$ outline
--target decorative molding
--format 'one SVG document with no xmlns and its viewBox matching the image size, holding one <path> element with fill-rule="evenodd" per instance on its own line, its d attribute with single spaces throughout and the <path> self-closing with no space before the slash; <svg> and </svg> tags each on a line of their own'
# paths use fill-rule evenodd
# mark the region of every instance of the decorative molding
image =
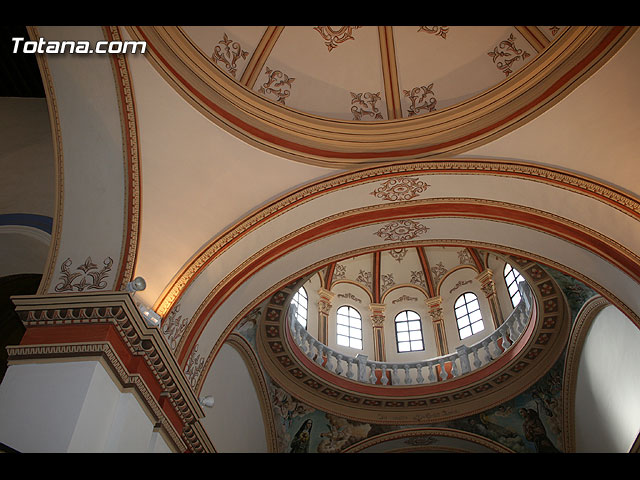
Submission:
<svg viewBox="0 0 640 480">
<path fill-rule="evenodd" d="M 118 352 L 118 356 L 122 361 L 124 355 L 129 357 L 126 363 L 132 371 L 126 374 L 131 377 L 141 377 L 154 394 L 153 398 L 168 415 L 168 419 L 181 435 L 182 440 L 192 452 L 214 451 L 210 442 L 197 420 L 205 415 L 195 395 L 186 380 L 159 329 L 148 327 L 134 303 L 130 294 L 121 292 L 97 292 L 60 295 L 11 297 L 26 329 L 21 345 L 12 351 L 12 360 L 21 361 L 35 355 L 38 359 L 59 358 L 81 358 L 92 352 L 93 347 L 81 345 L 109 344 L 109 348 Z M 64 345 L 59 342 L 60 334 L 66 331 Z M 157 384 L 152 389 L 149 382 Z M 142 361 L 133 361 L 136 357 Z"/>
<path fill-rule="evenodd" d="M 119 271 L 116 276 L 114 289 L 125 290 L 128 282 L 132 280 L 137 259 L 140 229 L 141 195 L 140 164 L 141 156 L 135 99 L 128 61 L 126 55 L 117 54 L 111 56 L 118 94 L 123 141 L 123 152 L 126 176 L 125 190 L 126 194 L 126 221 L 122 239 L 123 245 L 121 257 L 119 263 Z M 105 38 L 110 41 L 121 41 L 122 37 L 119 27 L 103 27 Z"/>
<path fill-rule="evenodd" d="M 431 186 L 415 177 L 400 177 L 398 178 L 392 178 L 385 181 L 370 194 L 382 200 L 395 201 L 408 201 L 418 196 L 429 188 Z"/>
<path fill-rule="evenodd" d="M 47 105 L 52 136 L 55 173 L 55 195 L 53 221 L 49 251 L 47 260 L 40 285 L 38 289 L 38 294 L 46 294 L 53 280 L 54 273 L 58 258 L 62 233 L 64 205 L 64 153 L 60 117 L 53 80 L 46 55 L 35 54 L 44 88 Z M 36 41 L 42 36 L 36 26 L 26 26 L 30 39 Z"/>
<path fill-rule="evenodd" d="M 325 44 L 330 52 L 339 45 L 349 40 L 354 40 L 353 33 L 354 30 L 361 28 L 360 26 L 342 26 L 335 30 L 330 26 L 316 26 L 312 28 L 319 33 L 325 41 Z"/>
</svg>

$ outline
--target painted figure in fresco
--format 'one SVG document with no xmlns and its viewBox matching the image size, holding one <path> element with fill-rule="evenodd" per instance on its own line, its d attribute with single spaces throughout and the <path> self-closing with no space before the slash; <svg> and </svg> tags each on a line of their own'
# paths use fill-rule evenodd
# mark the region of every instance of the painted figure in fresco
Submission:
<svg viewBox="0 0 640 480">
<path fill-rule="evenodd" d="M 538 414 L 535 410 L 528 408 L 522 408 L 518 411 L 524 420 L 523 425 L 524 434 L 526 439 L 534 443 L 538 453 L 559 453 L 559 451 L 553 444 L 547 436 L 545 428 Z"/>
<path fill-rule="evenodd" d="M 313 423 L 311 419 L 307 419 L 302 425 L 296 434 L 291 442 L 290 447 L 290 453 L 308 453 L 309 451 L 310 436 L 312 425 Z"/>
</svg>

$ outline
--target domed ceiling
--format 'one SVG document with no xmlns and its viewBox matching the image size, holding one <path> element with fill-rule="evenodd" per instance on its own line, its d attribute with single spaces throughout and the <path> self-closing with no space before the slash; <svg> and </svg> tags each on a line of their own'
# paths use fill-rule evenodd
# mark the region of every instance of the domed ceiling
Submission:
<svg viewBox="0 0 640 480">
<path fill-rule="evenodd" d="M 338 168 L 459 153 L 489 142 L 534 118 L 561 99 L 616 50 L 619 40 L 630 33 L 625 27 L 498 26 L 187 26 L 183 27 L 129 27 L 130 35 L 149 44 L 149 57 L 173 87 L 203 114 L 230 132 L 267 151 L 307 163 Z"/>
<path fill-rule="evenodd" d="M 371 26 L 201 27 L 182 27 L 186 35 L 217 67 L 236 81 L 269 100 L 299 111 L 330 119 L 373 121 L 412 117 L 443 109 L 462 102 L 497 85 L 531 61 L 563 32 L 564 27 L 482 27 L 408 26 L 383 27 Z"/>
</svg>

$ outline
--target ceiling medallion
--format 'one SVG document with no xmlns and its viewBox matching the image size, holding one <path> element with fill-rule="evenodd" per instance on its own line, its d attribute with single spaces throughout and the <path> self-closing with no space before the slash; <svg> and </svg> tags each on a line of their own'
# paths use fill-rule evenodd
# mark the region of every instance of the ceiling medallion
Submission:
<svg viewBox="0 0 640 480">
<path fill-rule="evenodd" d="M 374 234 L 388 241 L 406 241 L 411 240 L 427 232 L 429 228 L 412 220 L 401 220 L 389 223 L 376 232 Z"/>
<path fill-rule="evenodd" d="M 353 40 L 352 31 L 361 27 L 359 26 L 343 26 L 339 27 L 323 26 L 317 26 L 313 28 L 325 39 L 325 44 L 330 52 L 340 44 L 348 40 Z"/>
</svg>

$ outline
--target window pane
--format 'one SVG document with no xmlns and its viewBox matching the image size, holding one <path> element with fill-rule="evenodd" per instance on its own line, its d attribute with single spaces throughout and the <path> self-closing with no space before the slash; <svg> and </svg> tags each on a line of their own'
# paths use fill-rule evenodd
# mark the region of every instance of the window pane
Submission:
<svg viewBox="0 0 640 480">
<path fill-rule="evenodd" d="M 351 347 L 357 349 L 362 349 L 362 342 L 361 340 L 353 339 L 351 341 Z"/>
<path fill-rule="evenodd" d="M 456 309 L 455 312 L 456 317 L 459 318 L 467 314 L 467 310 L 466 306 L 463 305 L 462 307 Z"/>
<path fill-rule="evenodd" d="M 471 312 L 479 309 L 479 304 L 476 298 L 474 300 L 468 303 L 467 306 L 468 309 L 470 313 Z"/>
<path fill-rule="evenodd" d="M 408 320 L 420 320 L 420 316 L 415 312 L 411 311 L 406 311 L 406 315 Z"/>
<path fill-rule="evenodd" d="M 348 336 L 349 332 L 349 328 L 346 326 L 338 324 L 337 327 L 337 334 L 339 335 L 343 335 Z"/>
<path fill-rule="evenodd" d="M 482 317 L 481 318 L 481 313 L 479 310 L 475 310 L 477 311 L 472 312 L 469 316 L 470 321 L 472 322 L 480 320 Z"/>
<path fill-rule="evenodd" d="M 471 329 L 470 327 L 466 327 L 460 330 L 460 338 L 463 339 L 471 335 Z"/>
<path fill-rule="evenodd" d="M 411 344 L 411 349 L 414 351 L 421 350 L 423 349 L 423 345 L 421 340 L 417 341 L 412 341 Z"/>
<path fill-rule="evenodd" d="M 396 323 L 397 332 L 398 331 L 407 331 L 408 329 L 408 323 L 406 322 L 399 322 L 401 323 Z"/>
<path fill-rule="evenodd" d="M 420 321 L 410 321 L 409 324 L 409 329 L 412 330 L 419 330 L 421 329 L 421 325 Z"/>
<path fill-rule="evenodd" d="M 469 318 L 468 316 L 464 316 L 464 317 L 458 319 L 457 321 L 458 325 L 458 329 L 460 329 L 468 325 L 469 325 Z"/>
<path fill-rule="evenodd" d="M 340 335 L 337 336 L 337 341 L 338 345 L 345 346 L 349 346 L 349 341 L 348 337 Z"/>
<path fill-rule="evenodd" d="M 474 334 L 483 330 L 484 328 L 483 322 L 482 321 L 474 323 L 471 325 L 473 334 Z"/>
<path fill-rule="evenodd" d="M 398 332 L 397 336 L 398 342 L 408 341 L 409 339 L 409 333 L 407 332 Z"/>
<path fill-rule="evenodd" d="M 401 352 L 405 352 L 410 351 L 410 344 L 407 342 L 399 342 L 398 345 L 398 351 Z"/>
<path fill-rule="evenodd" d="M 350 323 L 351 327 L 358 328 L 360 329 L 362 324 L 361 320 L 357 318 L 351 318 L 351 322 Z"/>
<path fill-rule="evenodd" d="M 422 340 L 422 336 L 420 331 L 411 331 L 409 334 L 409 338 L 412 340 Z"/>
<path fill-rule="evenodd" d="M 352 339 L 361 339 L 362 337 L 362 333 L 360 329 L 358 329 L 350 328 L 349 334 Z"/>
</svg>

